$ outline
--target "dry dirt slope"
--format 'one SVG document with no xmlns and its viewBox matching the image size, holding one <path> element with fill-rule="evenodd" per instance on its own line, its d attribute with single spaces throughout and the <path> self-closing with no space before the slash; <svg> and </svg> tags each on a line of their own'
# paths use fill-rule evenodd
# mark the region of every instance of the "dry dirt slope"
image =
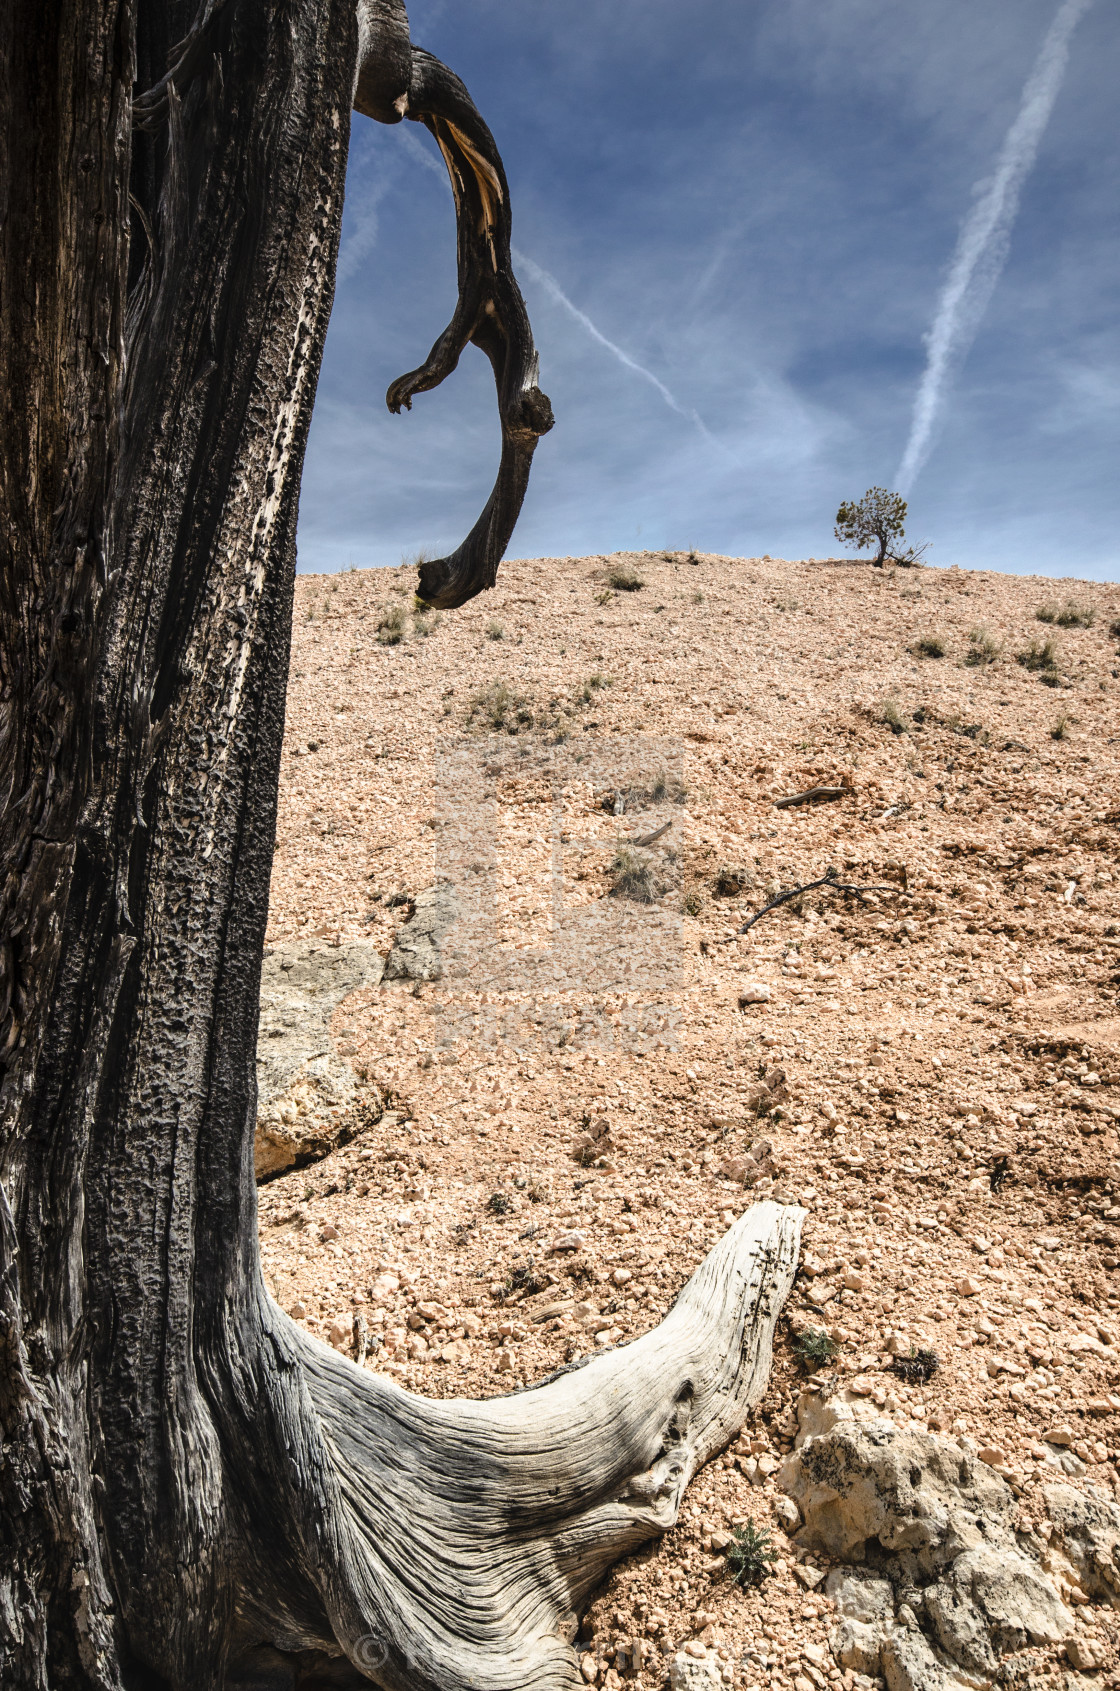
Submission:
<svg viewBox="0 0 1120 1691">
<path fill-rule="evenodd" d="M 1023 1524 L 1043 1525 L 1039 1483 L 1062 1469 L 1114 1493 L 1120 1452 L 1120 1195 L 1116 1191 L 1120 1077 L 1118 849 L 1120 589 L 950 570 L 884 573 L 856 564 L 648 555 L 506 563 L 497 590 L 444 618 L 413 613 L 414 570 L 299 578 L 269 945 L 330 948 L 372 938 L 385 955 L 425 888 L 478 871 L 485 893 L 442 979 L 369 985 L 339 1006 L 333 1034 L 371 1100 L 346 1125 L 375 1121 L 375 1087 L 391 1108 L 334 1155 L 261 1187 L 262 1252 L 277 1298 L 316 1331 L 348 1347 L 359 1315 L 373 1365 L 429 1395 L 484 1394 L 533 1378 L 597 1345 L 621 1342 L 657 1321 L 722 1225 L 763 1190 L 808 1207 L 805 1262 L 768 1398 L 742 1447 L 699 1477 L 678 1530 L 613 1580 L 587 1621 L 588 1675 L 633 1674 L 633 1639 L 657 1641 L 644 1682 L 665 1678 L 665 1647 L 702 1634 L 737 1684 L 815 1685 L 841 1676 L 825 1652 L 828 1601 L 793 1579 L 798 1554 L 772 1520 L 772 1468 L 791 1437 L 798 1382 L 792 1335 L 808 1322 L 841 1343 L 839 1369 L 897 1419 L 969 1437 L 1017 1490 Z M 639 857 L 653 876 L 658 943 L 599 975 L 559 942 L 572 924 L 615 916 L 618 849 L 671 824 Z M 771 1526 L 784 1561 L 761 1595 L 734 1587 L 717 1553 L 730 1526 L 750 1515 Z M 844 880 L 888 889 L 859 897 L 820 891 L 780 908 L 737 939 L 734 929 L 767 898 L 832 870 Z M 942 1363 L 927 1385 L 905 1386 L 887 1365 L 911 1345 L 935 1348 Z M 843 787 L 842 797 L 778 810 L 776 800 L 818 785 Z M 1084 1605 L 1081 1629 L 1108 1635 L 1109 1614 Z M 473 794 L 480 832 L 450 827 Z M 611 588 L 618 571 L 644 585 Z"/>
</svg>

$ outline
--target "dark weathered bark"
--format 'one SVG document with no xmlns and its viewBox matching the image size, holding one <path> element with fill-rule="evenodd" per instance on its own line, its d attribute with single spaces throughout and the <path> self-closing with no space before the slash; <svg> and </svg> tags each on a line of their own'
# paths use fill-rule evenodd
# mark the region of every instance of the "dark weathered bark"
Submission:
<svg viewBox="0 0 1120 1691">
<path fill-rule="evenodd" d="M 4 721 L 3 948 L 7 1033 L 0 1173 L 13 1218 L 2 1234 L 7 1356 L 0 1397 L 7 1451 L 0 1475 L 0 1677 L 6 1685 L 127 1683 L 137 1662 L 177 1685 L 218 1684 L 239 1597 L 221 1427 L 203 1385 L 204 1355 L 239 1341 L 240 1305 L 254 1303 L 253 1191 L 243 1152 L 252 1117 L 256 987 L 267 899 L 287 657 L 299 472 L 330 301 L 356 51 L 356 19 L 346 0 L 229 0 L 204 12 L 196 28 L 185 8 L 87 3 L 57 11 L 21 4 L 5 14 L 3 298 L 3 596 L 0 625 Z M 172 75 L 132 112 L 133 59 L 149 70 L 178 39 Z M 130 187 L 137 245 L 126 315 Z M 130 122 L 147 125 L 131 172 Z"/>
<path fill-rule="evenodd" d="M 797 1214 L 766 1205 L 727 1236 L 661 1330 L 579 1376 L 498 1404 L 424 1404 L 310 1341 L 268 1299 L 259 1274 L 252 1155 L 256 1026 L 286 686 L 299 476 L 331 296 L 356 69 L 383 116 L 404 73 L 462 178 L 460 280 L 467 301 L 449 345 L 401 392 L 431 384 L 464 331 L 491 353 L 514 467 L 481 536 L 449 561 L 442 587 L 453 599 L 483 584 L 535 435 L 516 408 L 534 391 L 532 344 L 508 266 L 508 196 L 498 160 L 495 264 L 485 269 L 487 145 L 450 75 L 404 42 L 407 20 L 391 0 L 214 0 L 194 15 L 178 0 L 66 0 L 53 10 L 17 0 L 0 14 L 0 388 L 7 400 L 0 431 L 0 1015 L 0 1683 L 8 1689 L 297 1685 L 308 1650 L 388 1686 L 570 1686 L 576 1673 L 563 1636 L 567 1618 L 612 1557 L 669 1522 L 688 1474 L 737 1426 L 765 1379 L 774 1321 L 796 1259 Z"/>
</svg>

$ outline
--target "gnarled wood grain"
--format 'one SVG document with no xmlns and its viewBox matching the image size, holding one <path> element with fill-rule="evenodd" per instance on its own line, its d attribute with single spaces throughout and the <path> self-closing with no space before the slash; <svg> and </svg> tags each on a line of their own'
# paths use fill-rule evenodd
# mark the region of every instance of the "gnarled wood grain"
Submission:
<svg viewBox="0 0 1120 1691">
<path fill-rule="evenodd" d="M 404 108 L 433 127 L 460 193 L 460 308 L 429 362 L 394 390 L 401 403 L 452 367 L 465 336 L 492 357 L 503 416 L 503 466 L 487 517 L 426 588 L 455 604 L 492 578 L 544 417 L 527 323 L 508 265 L 508 188 L 491 140 L 455 78 L 411 45 L 397 0 L 210 0 L 68 0 L 52 9 L 17 0 L 0 12 L 0 131 L 4 146 L 0 235 L 0 756 L 0 1682 L 6 1691 L 218 1691 L 225 1685 L 296 1687 L 312 1658 L 339 1684 L 370 1678 L 388 1687 L 572 1685 L 571 1617 L 611 1559 L 670 1522 L 690 1473 L 738 1424 L 765 1380 L 774 1320 L 795 1266 L 798 1213 L 761 1206 L 715 1249 L 661 1329 L 533 1392 L 485 1404 L 426 1403 L 345 1362 L 298 1330 L 266 1296 L 260 1274 L 253 1156 L 255 1045 L 285 701 L 300 471 L 331 300 L 354 86 L 382 118 Z"/>
</svg>

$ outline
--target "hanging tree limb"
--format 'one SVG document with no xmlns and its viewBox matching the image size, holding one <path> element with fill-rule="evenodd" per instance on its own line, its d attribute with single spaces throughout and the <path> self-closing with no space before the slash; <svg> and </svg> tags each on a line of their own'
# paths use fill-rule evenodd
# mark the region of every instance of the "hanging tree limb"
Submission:
<svg viewBox="0 0 1120 1691">
<path fill-rule="evenodd" d="M 449 556 L 420 564 L 419 595 L 433 606 L 453 609 L 492 585 L 522 505 L 537 439 L 554 425 L 551 404 L 538 385 L 538 360 L 526 307 L 512 269 L 510 196 L 504 168 L 495 141 L 460 79 L 434 56 L 410 44 L 407 16 L 400 0 L 372 0 L 360 14 L 360 62 L 354 109 L 381 122 L 394 123 L 406 117 L 424 124 L 439 146 L 449 174 L 456 208 L 459 295 L 452 320 L 433 346 L 424 365 L 391 383 L 386 402 L 394 415 L 411 408 L 413 396 L 437 387 L 452 373 L 469 342 L 487 354 L 494 374 L 503 437 L 498 477 L 484 510 L 465 541 Z"/>
</svg>

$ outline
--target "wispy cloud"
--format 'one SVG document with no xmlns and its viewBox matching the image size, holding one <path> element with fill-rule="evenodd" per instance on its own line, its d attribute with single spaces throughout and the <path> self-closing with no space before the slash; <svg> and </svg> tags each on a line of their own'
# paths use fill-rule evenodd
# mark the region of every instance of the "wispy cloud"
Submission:
<svg viewBox="0 0 1120 1691">
<path fill-rule="evenodd" d="M 391 178 L 384 174 L 380 179 L 364 189 L 359 196 L 352 193 L 347 196 L 347 219 L 337 267 L 337 279 L 340 284 L 346 282 L 358 271 L 362 262 L 375 249 L 379 227 L 379 207 L 391 184 Z"/>
<path fill-rule="evenodd" d="M 448 174 L 444 162 L 425 147 L 423 143 L 407 121 L 400 125 L 394 126 L 390 132 L 411 159 L 429 172 L 440 178 L 443 183 L 448 184 Z"/>
<path fill-rule="evenodd" d="M 1093 0 L 1063 0 L 1049 29 L 1022 94 L 1018 112 L 1006 136 L 993 173 L 964 223 L 927 340 L 927 362 L 914 404 L 909 438 L 894 483 L 907 496 L 930 453 L 949 380 L 970 349 L 1004 264 L 1024 182 L 1030 172 L 1065 73 L 1073 31 Z"/>
</svg>

